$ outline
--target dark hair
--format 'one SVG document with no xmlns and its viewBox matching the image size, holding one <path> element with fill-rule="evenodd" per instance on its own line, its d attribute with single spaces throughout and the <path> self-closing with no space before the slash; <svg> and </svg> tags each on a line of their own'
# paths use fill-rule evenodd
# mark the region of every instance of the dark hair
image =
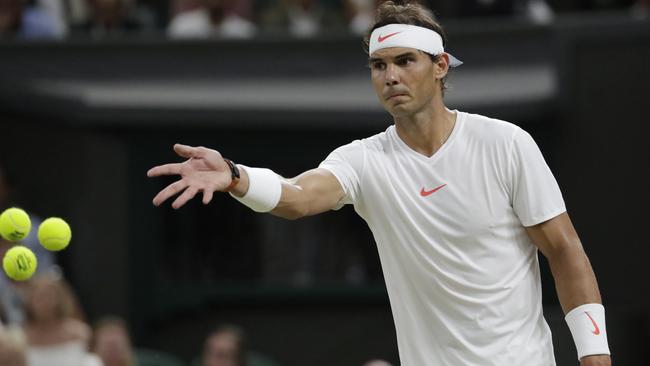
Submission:
<svg viewBox="0 0 650 366">
<path fill-rule="evenodd" d="M 416 1 L 406 1 L 384 1 L 377 9 L 374 23 L 367 32 L 363 40 L 365 53 L 369 53 L 369 48 L 370 36 L 374 30 L 389 24 L 403 24 L 419 26 L 433 30 L 441 36 L 444 48 L 448 40 L 441 25 L 436 21 L 432 11 Z M 433 55 L 426 53 L 434 63 L 438 61 L 440 55 Z M 446 88 L 447 75 L 441 81 L 441 86 L 443 93 Z"/>
</svg>

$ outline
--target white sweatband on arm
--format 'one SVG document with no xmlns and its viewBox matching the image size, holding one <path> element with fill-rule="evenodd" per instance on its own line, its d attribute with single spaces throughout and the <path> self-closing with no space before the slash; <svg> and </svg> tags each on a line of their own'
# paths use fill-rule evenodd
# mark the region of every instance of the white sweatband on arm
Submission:
<svg viewBox="0 0 650 366">
<path fill-rule="evenodd" d="M 239 164 L 238 167 L 244 169 L 248 176 L 249 186 L 245 196 L 239 197 L 231 193 L 232 198 L 233 197 L 256 212 L 268 212 L 274 209 L 280 200 L 282 189 L 281 181 L 278 175 L 270 169 L 262 168 L 252 168 Z"/>
<path fill-rule="evenodd" d="M 591 303 L 578 306 L 567 313 L 565 319 L 571 331 L 576 347 L 578 354 L 578 359 L 591 355 L 610 355 L 610 351 L 608 345 L 605 320 L 605 314 L 603 305 L 595 303 Z"/>
</svg>

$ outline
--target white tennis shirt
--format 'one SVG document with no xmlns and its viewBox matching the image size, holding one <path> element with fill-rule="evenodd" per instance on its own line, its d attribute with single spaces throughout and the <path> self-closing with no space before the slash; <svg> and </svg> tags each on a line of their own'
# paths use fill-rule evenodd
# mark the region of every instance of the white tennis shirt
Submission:
<svg viewBox="0 0 650 366">
<path fill-rule="evenodd" d="M 377 244 L 394 319 L 401 362 L 402 366 L 550 366 L 555 364 L 550 330 L 542 314 L 540 274 L 536 248 L 529 239 L 524 228 L 546 221 L 564 212 L 565 206 L 558 185 L 535 142 L 529 134 L 513 124 L 481 116 L 456 111 L 457 119 L 453 131 L 443 146 L 431 158 L 415 152 L 399 138 L 393 125 L 377 135 L 342 146 L 331 153 L 319 166 L 335 174 L 346 194 L 340 204 L 353 204 L 356 211 L 369 225 Z"/>
</svg>

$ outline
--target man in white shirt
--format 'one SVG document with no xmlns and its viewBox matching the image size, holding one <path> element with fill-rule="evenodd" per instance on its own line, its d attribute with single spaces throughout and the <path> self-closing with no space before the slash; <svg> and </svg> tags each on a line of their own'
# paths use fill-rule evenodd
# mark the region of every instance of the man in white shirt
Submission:
<svg viewBox="0 0 650 366">
<path fill-rule="evenodd" d="M 444 83 L 449 69 L 462 63 L 444 51 L 445 35 L 428 10 L 417 4 L 382 3 L 367 41 L 372 82 L 381 103 L 394 119 L 394 124 L 382 133 L 337 148 L 317 168 L 287 180 L 267 169 L 238 166 L 214 150 L 175 144 L 174 150 L 188 161 L 155 167 L 148 172 L 149 176 L 177 174 L 182 178 L 164 189 L 154 199 L 155 206 L 182 191 L 171 206 L 177 209 L 201 191 L 206 205 L 215 191 L 225 191 L 254 210 L 294 219 L 353 204 L 357 213 L 367 222 L 377 243 L 396 328 L 401 364 L 407 366 L 555 365 L 550 330 L 542 315 L 540 276 L 536 250 L 547 256 L 582 366 L 611 365 L 605 329 L 605 317 L 595 276 L 566 210 L 559 188 L 531 135 L 511 123 L 447 109 L 443 103 Z"/>
</svg>

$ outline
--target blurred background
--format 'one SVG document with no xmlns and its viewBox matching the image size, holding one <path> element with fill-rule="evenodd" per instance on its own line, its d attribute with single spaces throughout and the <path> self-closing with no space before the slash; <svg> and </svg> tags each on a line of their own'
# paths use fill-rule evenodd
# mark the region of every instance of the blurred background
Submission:
<svg viewBox="0 0 650 366">
<path fill-rule="evenodd" d="M 68 319 L 87 331 L 78 337 L 106 366 L 139 365 L 359 365 L 376 358 L 398 365 L 394 327 L 375 245 L 369 230 L 351 208 L 291 222 L 250 211 L 223 194 L 207 207 L 196 201 L 179 210 L 151 205 L 152 197 L 173 179 L 146 179 L 149 167 L 178 160 L 171 148 L 175 142 L 213 147 L 240 164 L 268 167 L 287 177 L 316 166 L 337 146 L 384 130 L 392 121 L 376 99 L 369 78 L 361 37 L 373 19 L 374 0 L 0 0 L 0 209 L 19 205 L 37 219 L 60 215 L 71 223 L 74 238 L 68 250 L 55 254 L 39 253 L 41 285 L 12 283 L 3 275 L 0 281 L 0 319 L 32 354 L 39 351 L 39 321 L 49 317 L 35 299 L 54 297 Z M 446 99 L 449 107 L 515 122 L 534 136 L 558 180 L 571 215 L 596 272 L 607 311 L 610 344 L 616 365 L 648 365 L 647 335 L 650 330 L 648 268 L 649 173 L 650 2 L 646 0 L 425 0 L 446 28 L 449 40 L 447 49 L 466 63 L 451 73 Z M 574 346 L 560 309 L 550 272 L 542 257 L 545 314 L 553 332 L 558 366 L 577 364 Z"/>
</svg>

